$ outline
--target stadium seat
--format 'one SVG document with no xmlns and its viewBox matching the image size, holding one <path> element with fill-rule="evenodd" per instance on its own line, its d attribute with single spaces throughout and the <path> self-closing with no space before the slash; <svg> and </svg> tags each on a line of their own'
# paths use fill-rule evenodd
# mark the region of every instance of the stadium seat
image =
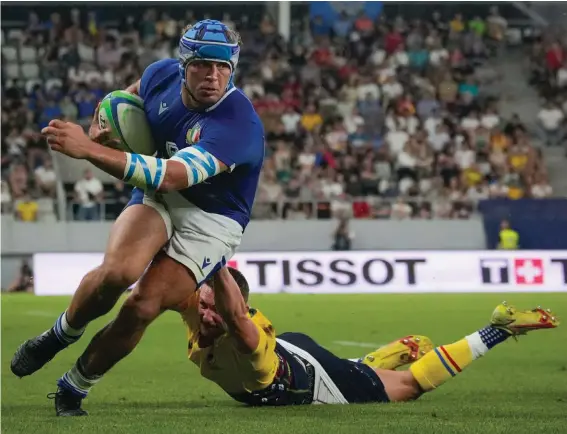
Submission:
<svg viewBox="0 0 567 434">
<path fill-rule="evenodd" d="M 28 94 L 30 94 L 35 86 L 39 84 L 40 85 L 44 84 L 43 83 L 40 79 L 30 79 L 26 81 L 25 85 L 25 89 Z"/>
<path fill-rule="evenodd" d="M 63 80 L 62 80 L 59 78 L 51 78 L 45 81 L 45 88 L 48 92 L 55 87 L 62 88 L 63 86 Z"/>
<path fill-rule="evenodd" d="M 13 42 L 20 42 L 23 38 L 23 31 L 20 29 L 12 29 L 8 31 L 7 36 L 7 40 Z"/>
<path fill-rule="evenodd" d="M 24 46 L 20 48 L 20 61 L 23 63 L 33 63 L 37 62 L 37 48 L 28 46 Z"/>
<path fill-rule="evenodd" d="M 36 63 L 32 63 L 21 64 L 22 68 L 21 69 L 23 78 L 28 79 L 37 79 L 39 76 L 39 67 Z"/>
<path fill-rule="evenodd" d="M 49 198 L 41 198 L 37 200 L 38 206 L 38 221 L 45 222 L 54 222 L 57 220 L 56 216 L 54 212 L 54 203 L 53 199 Z"/>
<path fill-rule="evenodd" d="M 18 58 L 17 51 L 16 47 L 10 46 L 3 46 L 2 49 L 2 54 L 6 62 L 17 62 Z"/>
<path fill-rule="evenodd" d="M 5 65 L 3 65 L 6 76 L 6 78 L 13 78 L 15 79 L 20 77 L 20 68 L 18 63 L 8 63 Z"/>
</svg>

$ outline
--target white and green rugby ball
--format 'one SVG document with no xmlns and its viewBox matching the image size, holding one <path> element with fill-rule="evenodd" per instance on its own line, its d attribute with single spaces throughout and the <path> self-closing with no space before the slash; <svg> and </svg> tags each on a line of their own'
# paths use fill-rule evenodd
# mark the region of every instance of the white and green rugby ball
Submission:
<svg viewBox="0 0 567 434">
<path fill-rule="evenodd" d="M 116 90 L 107 95 L 101 102 L 99 109 L 99 126 L 101 129 L 110 128 L 112 132 L 112 137 L 120 141 L 120 149 L 126 152 L 135 153 L 145 155 L 153 155 L 155 152 L 155 146 L 147 119 L 144 110 L 144 100 L 138 96 L 122 90 Z"/>
</svg>

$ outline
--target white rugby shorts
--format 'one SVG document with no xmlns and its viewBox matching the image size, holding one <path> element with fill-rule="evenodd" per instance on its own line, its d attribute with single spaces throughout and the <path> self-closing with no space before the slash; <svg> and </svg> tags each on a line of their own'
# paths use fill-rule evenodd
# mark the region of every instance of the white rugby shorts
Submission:
<svg viewBox="0 0 567 434">
<path fill-rule="evenodd" d="M 219 269 L 223 260 L 229 261 L 242 241 L 243 228 L 237 222 L 225 216 L 206 212 L 188 202 L 178 191 L 164 194 L 150 195 L 145 192 L 142 203 L 155 209 L 162 217 L 166 226 L 169 241 L 165 248 L 166 254 L 184 265 L 194 273 L 198 286 Z"/>
</svg>

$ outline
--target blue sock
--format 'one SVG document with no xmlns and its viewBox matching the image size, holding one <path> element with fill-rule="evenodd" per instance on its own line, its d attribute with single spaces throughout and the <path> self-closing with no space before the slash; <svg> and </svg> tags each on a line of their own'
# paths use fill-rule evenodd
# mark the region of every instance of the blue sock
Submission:
<svg viewBox="0 0 567 434">
<path fill-rule="evenodd" d="M 489 349 L 493 348 L 496 345 L 508 339 L 511 335 L 507 332 L 490 325 L 478 331 L 479 334 L 482 341 L 486 346 Z"/>
<path fill-rule="evenodd" d="M 85 328 L 79 329 L 75 329 L 70 326 L 67 321 L 66 316 L 66 310 L 59 317 L 56 321 L 53 329 L 57 337 L 61 343 L 67 346 L 77 341 L 81 337 L 84 332 Z"/>
</svg>

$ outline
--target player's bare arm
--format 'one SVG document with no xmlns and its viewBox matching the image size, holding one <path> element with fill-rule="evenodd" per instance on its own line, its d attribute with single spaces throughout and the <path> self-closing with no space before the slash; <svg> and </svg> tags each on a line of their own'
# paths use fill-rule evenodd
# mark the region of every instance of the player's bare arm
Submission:
<svg viewBox="0 0 567 434">
<path fill-rule="evenodd" d="M 229 170 L 226 165 L 207 152 L 197 146 L 181 151 L 169 160 L 136 154 L 127 153 L 101 145 L 88 138 L 79 125 L 54 119 L 42 132 L 47 138 L 51 149 L 76 159 L 86 159 L 99 168 L 113 176 L 144 190 L 163 192 L 181 190 L 202 182 L 208 178 Z"/>
<path fill-rule="evenodd" d="M 248 307 L 237 284 L 227 268 L 223 267 L 214 277 L 214 283 L 215 305 L 218 312 L 226 324 L 230 335 L 235 339 L 239 351 L 243 353 L 253 353 L 258 347 L 260 339 L 258 329 L 248 315 Z"/>
</svg>

